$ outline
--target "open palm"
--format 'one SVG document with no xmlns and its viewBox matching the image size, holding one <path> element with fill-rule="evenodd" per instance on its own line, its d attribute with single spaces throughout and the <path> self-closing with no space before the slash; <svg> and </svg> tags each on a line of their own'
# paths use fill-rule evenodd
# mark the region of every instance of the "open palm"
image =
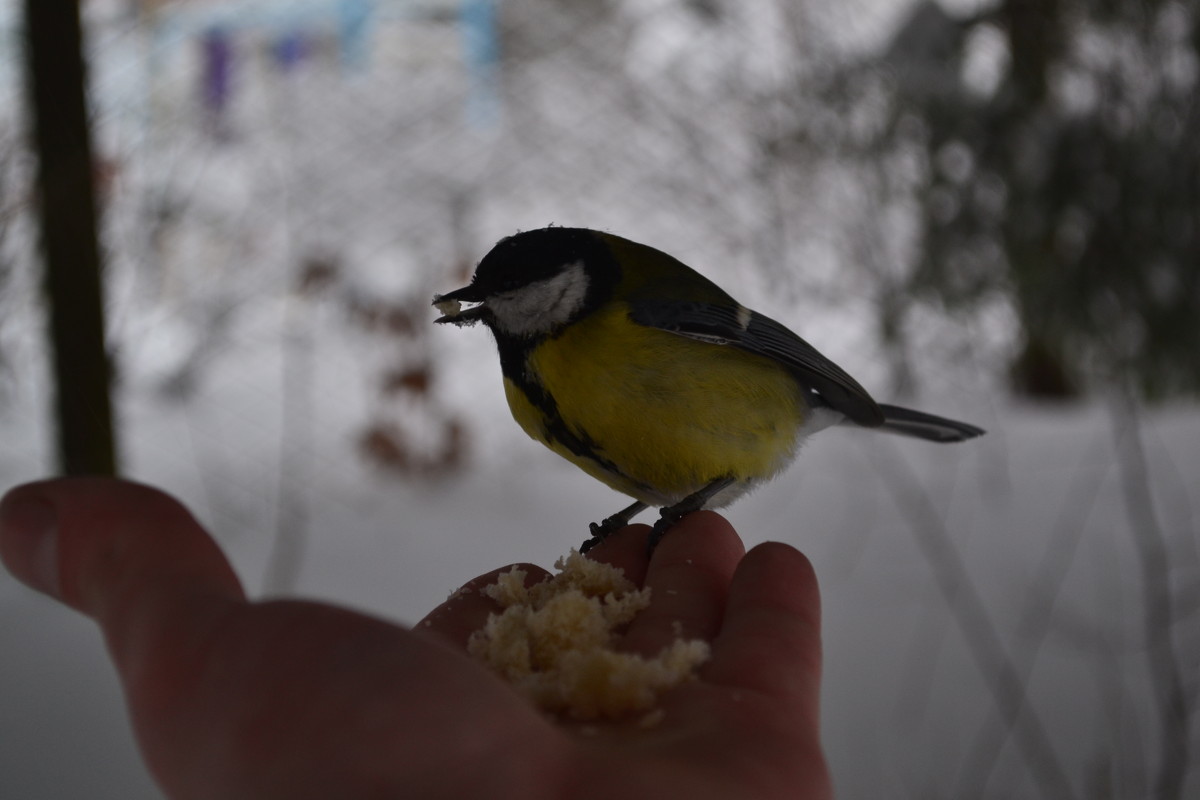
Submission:
<svg viewBox="0 0 1200 800">
<path fill-rule="evenodd" d="M 699 678 L 663 695 L 661 721 L 649 728 L 630 722 L 579 725 L 552 721 L 465 653 L 466 638 L 496 607 L 478 591 L 456 594 L 412 630 L 337 606 L 294 600 L 250 602 L 217 545 L 176 500 L 146 486 L 88 477 L 29 484 L 11 491 L 0 504 L 0 554 L 14 575 L 93 618 L 101 626 L 123 685 L 144 758 L 170 798 L 513 798 L 712 797 L 829 797 L 830 790 L 817 732 L 820 657 L 818 589 L 809 562 L 791 547 L 767 542 L 746 553 L 730 525 L 713 512 L 693 513 L 674 528 L 648 560 L 644 551 L 648 526 L 628 526 L 588 555 L 623 568 L 631 581 L 652 587 L 651 605 L 631 624 L 620 646 L 650 656 L 681 634 L 710 641 L 713 651 Z M 477 587 L 493 580 L 498 570 L 470 582 Z M 534 581 L 545 571 L 523 564 Z"/>
</svg>

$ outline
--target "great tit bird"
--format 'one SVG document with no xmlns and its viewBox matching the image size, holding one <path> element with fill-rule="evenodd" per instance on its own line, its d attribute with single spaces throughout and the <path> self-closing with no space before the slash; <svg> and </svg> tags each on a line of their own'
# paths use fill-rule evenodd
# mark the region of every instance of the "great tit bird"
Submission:
<svg viewBox="0 0 1200 800">
<path fill-rule="evenodd" d="M 467 326 L 482 322 L 497 342 L 506 397 L 514 418 L 528 435 L 636 503 L 590 527 L 592 536 L 580 549 L 585 552 L 650 505 L 663 509 L 649 539 L 652 548 L 671 524 L 693 510 L 722 507 L 781 472 L 794 458 L 803 439 L 841 421 L 938 442 L 960 442 L 985 433 L 979 427 L 876 401 L 852 377 L 783 325 L 742 305 L 711 281 L 667 253 L 611 234 L 583 228 L 547 227 L 504 238 L 480 261 L 469 286 L 433 298 L 442 315 L 435 322 Z"/>
</svg>

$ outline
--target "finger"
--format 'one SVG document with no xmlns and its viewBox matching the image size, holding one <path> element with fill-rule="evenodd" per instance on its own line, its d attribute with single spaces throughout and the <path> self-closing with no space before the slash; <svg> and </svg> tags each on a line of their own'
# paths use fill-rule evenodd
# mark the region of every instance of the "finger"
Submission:
<svg viewBox="0 0 1200 800">
<path fill-rule="evenodd" d="M 626 648 L 644 655 L 655 655 L 678 638 L 712 640 L 720 630 L 729 584 L 737 564 L 744 554 L 744 546 L 730 524 L 716 512 L 702 511 L 688 515 L 674 525 L 655 550 L 647 569 L 645 584 L 651 591 L 650 604 L 631 624 L 623 643 Z"/>
<path fill-rule="evenodd" d="M 182 637 L 200 634 L 191 622 L 215 617 L 231 603 L 244 600 L 244 593 L 232 568 L 215 543 L 175 499 L 149 487 L 108 478 L 71 478 L 28 484 L 12 490 L 0 502 L 0 553 L 15 576 L 95 619 L 100 624 L 119 667 L 129 667 L 133 659 L 148 652 L 152 646 L 171 642 L 170 650 L 179 652 Z"/>
<path fill-rule="evenodd" d="M 500 575 L 515 569 L 524 570 L 524 585 L 529 587 L 545 579 L 550 573 L 534 564 L 521 563 L 500 568 L 473 579 L 457 590 L 444 602 L 435 608 L 416 625 L 415 630 L 431 632 L 445 638 L 459 648 L 465 647 L 470 634 L 484 626 L 490 613 L 501 611 L 500 605 L 483 591 L 486 587 L 496 582 Z"/>
<path fill-rule="evenodd" d="M 758 691 L 774 697 L 802 701 L 815 719 L 820 676 L 820 602 L 817 580 L 811 564 L 803 554 L 786 544 L 770 542 L 754 547 L 742 561 L 734 574 L 725 611 L 724 625 L 713 644 L 713 656 L 701 673 L 707 682 Z"/>
<path fill-rule="evenodd" d="M 147 487 L 106 479 L 77 479 L 22 486 L 0 501 L 0 553 L 14 573 L 38 585 L 32 564 L 49 540 L 54 577 L 40 585 L 101 623 L 124 681 L 134 724 L 151 769 L 171 796 L 258 797 L 433 796 L 428 788 L 456 777 L 440 769 L 444 742 L 489 742 L 507 734 L 518 743 L 540 734 L 539 750 L 552 752 L 551 728 L 515 693 L 499 691 L 496 679 L 444 646 L 382 621 L 331 606 L 293 601 L 247 604 L 235 576 L 215 544 L 175 500 Z M 404 753 L 417 770 L 388 772 Z M 447 713 L 447 698 L 470 713 Z M 481 722 L 478 708 L 494 712 Z M 430 688 L 414 698 L 413 686 Z"/>
</svg>

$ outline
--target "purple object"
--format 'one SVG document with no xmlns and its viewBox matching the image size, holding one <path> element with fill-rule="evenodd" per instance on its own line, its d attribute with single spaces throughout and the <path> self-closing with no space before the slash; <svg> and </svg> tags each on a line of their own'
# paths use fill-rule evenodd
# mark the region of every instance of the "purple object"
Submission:
<svg viewBox="0 0 1200 800">
<path fill-rule="evenodd" d="M 215 27 L 209 29 L 204 35 L 202 42 L 204 62 L 202 96 L 204 106 L 207 111 L 218 118 L 222 116 L 229 103 L 231 93 L 233 49 L 230 33 L 222 28 Z"/>
</svg>

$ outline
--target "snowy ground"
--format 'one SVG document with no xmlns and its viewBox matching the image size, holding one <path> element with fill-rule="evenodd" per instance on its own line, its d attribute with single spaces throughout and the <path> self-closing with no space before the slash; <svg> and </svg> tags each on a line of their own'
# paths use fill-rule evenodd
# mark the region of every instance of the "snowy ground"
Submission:
<svg viewBox="0 0 1200 800">
<path fill-rule="evenodd" d="M 988 427 L 988 437 L 970 445 L 938 447 L 845 430 L 827 432 L 812 441 L 790 473 L 728 511 L 749 544 L 773 538 L 793 543 L 812 556 L 822 582 L 826 625 L 825 737 L 843 797 L 875 797 L 884 786 L 903 786 L 914 795 L 963 785 L 957 773 L 994 705 L 915 536 L 911 507 L 896 505 L 896 476 L 916 477 L 966 565 L 967 576 L 1015 660 L 1030 665 L 1028 689 L 1069 773 L 1078 781 L 1107 757 L 1130 762 L 1116 772 L 1131 790 L 1141 782 L 1127 738 L 1143 737 L 1154 752 L 1153 717 L 1146 711 L 1139 578 L 1113 450 L 1114 432 L 1105 409 L 950 408 L 933 404 Z M 337 442 L 315 445 L 298 468 L 322 476 L 290 501 L 289 519 L 302 521 L 305 546 L 293 593 L 356 607 L 405 623 L 415 620 L 464 580 L 498 565 L 524 559 L 548 565 L 581 538 L 586 523 L 616 509 L 621 499 L 523 438 L 508 421 L 471 471 L 452 479 L 403 483 L 374 475 Z M 136 757 L 112 672 L 95 630 L 75 616 L 0 576 L 0 637 L 6 642 L 0 674 L 0 771 L 9 797 L 139 798 L 157 796 Z M 272 416 L 213 397 L 203 405 L 181 406 L 154 401 L 126 411 L 129 474 L 177 493 L 212 527 L 248 586 L 261 588 L 280 507 L 277 453 L 270 448 Z M 1177 586 L 1196 588 L 1196 494 L 1191 476 L 1200 474 L 1200 411 L 1183 407 L 1149 414 L 1142 432 L 1161 526 L 1171 541 Z M 1028 796 L 1029 780 L 1011 746 L 1001 750 L 989 796 Z M 36 430 L 9 413 L 0 422 L 10 452 L 34 453 Z M 38 459 L 0 459 L 0 481 L 5 487 L 44 471 Z M 490 373 L 482 377 L 480 427 L 505 422 Z M 1180 646 L 1196 654 L 1195 620 L 1177 631 Z M 1105 693 L 1115 683 L 1124 687 L 1124 701 L 1115 710 Z"/>
</svg>

